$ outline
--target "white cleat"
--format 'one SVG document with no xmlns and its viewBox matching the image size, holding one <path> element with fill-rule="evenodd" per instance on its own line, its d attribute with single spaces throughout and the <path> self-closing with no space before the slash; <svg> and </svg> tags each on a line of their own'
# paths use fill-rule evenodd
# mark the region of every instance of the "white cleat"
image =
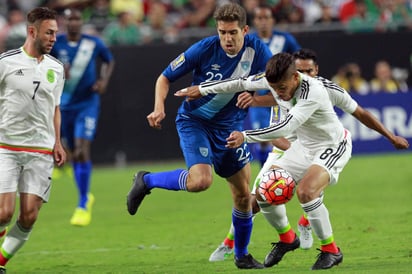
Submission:
<svg viewBox="0 0 412 274">
<path fill-rule="evenodd" d="M 308 226 L 298 225 L 298 230 L 300 233 L 299 240 L 300 238 L 300 248 L 305 249 L 309 249 L 312 247 L 313 243 L 313 239 L 311 226 L 309 224 Z"/>
<path fill-rule="evenodd" d="M 233 248 L 231 248 L 223 243 L 221 243 L 211 255 L 210 254 L 209 261 L 212 262 L 223 261 L 233 256 Z"/>
</svg>

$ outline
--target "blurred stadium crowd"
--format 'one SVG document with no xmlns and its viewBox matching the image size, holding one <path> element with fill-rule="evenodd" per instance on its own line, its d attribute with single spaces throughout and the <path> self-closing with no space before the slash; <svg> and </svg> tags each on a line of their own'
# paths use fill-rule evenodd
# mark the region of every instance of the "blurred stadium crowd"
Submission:
<svg viewBox="0 0 412 274">
<path fill-rule="evenodd" d="M 175 43 L 190 39 L 196 39 L 215 34 L 213 13 L 217 6 L 231 1 L 229 0 L 0 0 L 0 52 L 21 46 L 25 38 L 25 16 L 27 11 L 37 6 L 47 6 L 56 10 L 62 15 L 65 8 L 74 7 L 82 9 L 84 22 L 84 32 L 99 36 L 110 46 L 135 45 L 144 45 L 158 43 Z M 294 34 L 327 31 L 348 33 L 361 32 L 377 32 L 412 31 L 412 0 L 258 0 L 237 0 L 248 12 L 248 23 L 253 29 L 252 16 L 254 8 L 261 4 L 266 4 L 272 7 L 275 20 L 275 28 Z M 362 78 L 361 69 L 355 64 L 344 64 L 333 79 L 349 90 L 362 94 L 370 93 L 381 80 L 368 81 Z M 408 76 L 408 70 L 392 70 L 391 66 L 384 59 L 376 64 L 375 75 L 376 79 L 389 77 L 399 79 L 394 83 L 385 80 L 387 93 L 408 90 L 406 83 Z M 61 20 L 59 30 L 65 31 Z M 379 87 L 374 90 L 383 89 Z"/>
</svg>

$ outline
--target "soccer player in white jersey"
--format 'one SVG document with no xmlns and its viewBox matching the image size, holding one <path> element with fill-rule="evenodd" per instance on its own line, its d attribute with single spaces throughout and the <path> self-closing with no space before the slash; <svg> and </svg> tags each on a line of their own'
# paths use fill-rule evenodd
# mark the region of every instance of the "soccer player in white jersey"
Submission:
<svg viewBox="0 0 412 274">
<path fill-rule="evenodd" d="M 142 170 L 136 174 L 132 187 L 127 196 L 128 213 L 135 215 L 144 198 L 154 188 L 159 188 L 177 191 L 199 192 L 208 189 L 213 181 L 213 170 L 229 184 L 233 200 L 232 221 L 235 227 L 234 244 L 235 265 L 241 269 L 263 268 L 262 264 L 255 260 L 248 251 L 248 246 L 252 229 L 252 215 L 249 186 L 250 176 L 250 153 L 246 143 L 242 148 L 231 149 L 226 147 L 226 137 L 234 130 L 242 130 L 247 110 L 236 107 L 237 98 L 240 93 L 230 94 L 211 94 L 193 102 L 183 101 L 180 107 L 175 121 L 180 140 L 180 144 L 186 163 L 187 169 L 180 169 L 169 171 L 150 173 Z M 239 4 L 229 3 L 219 7 L 214 15 L 217 25 L 218 35 L 205 38 L 194 44 L 172 61 L 157 79 L 155 91 L 155 102 L 154 111 L 147 116 L 150 127 L 160 129 L 162 121 L 165 117 L 165 102 L 169 89 L 170 83 L 189 73 L 193 75 L 193 84 L 199 84 L 205 81 L 228 79 L 234 77 L 244 77 L 264 71 L 267 62 L 272 55 L 267 46 L 259 39 L 247 34 L 248 28 L 246 24 L 246 12 Z"/>
<path fill-rule="evenodd" d="M 370 119 L 360 116 L 367 115 L 353 100 L 337 101 L 346 96 L 337 96 L 333 99 L 325 86 L 331 84 L 330 88 L 338 87 L 330 81 L 320 78 L 321 81 L 297 72 L 293 55 L 282 53 L 274 56 L 267 64 L 265 78 L 258 75 L 245 80 L 241 79 L 220 83 L 217 88 L 215 83 L 203 84 L 210 87 L 214 86 L 212 91 L 200 88 L 180 91 L 177 95 L 182 96 L 185 92 L 191 99 L 198 98 L 199 94 L 233 92 L 241 90 L 255 90 L 265 88 L 270 88 L 273 96 L 278 104 L 289 109 L 286 118 L 279 123 L 264 129 L 232 132 L 227 139 L 227 146 L 232 148 L 237 147 L 245 142 L 255 142 L 275 139 L 296 132 L 297 138 L 272 167 L 280 167 L 288 170 L 299 184 L 297 191 L 297 196 L 315 233 L 321 242 L 320 254 L 312 269 L 327 269 L 342 262 L 343 256 L 334 239 L 327 209 L 323 202 L 321 194 L 329 184 L 336 184 L 340 173 L 351 156 L 351 143 L 350 134 L 342 125 L 333 109 L 333 104 L 338 105 L 358 118 L 368 126 L 376 130 L 386 137 L 398 149 L 405 149 L 410 146 L 405 138 L 392 134 L 375 119 Z M 279 234 L 280 241 L 273 244 L 273 248 L 265 259 L 265 266 L 269 267 L 278 263 L 287 252 L 296 249 L 299 245 L 299 241 L 287 218 L 285 205 L 276 206 L 268 204 L 262 201 L 258 201 L 261 211 L 270 224 L 275 227 Z M 336 88 L 337 95 L 345 90 Z M 346 98 L 351 99 L 348 94 Z"/>
<path fill-rule="evenodd" d="M 41 7 L 31 10 L 27 15 L 27 35 L 24 45 L 20 48 L 8 51 L 0 55 L 0 224 L 0 235 L 6 237 L 0 248 L 0 273 L 6 273 L 5 265 L 28 240 L 42 204 L 49 199 L 51 184 L 51 178 L 54 162 L 59 166 L 63 165 L 66 159 L 66 155 L 60 141 L 60 98 L 64 83 L 64 74 L 63 65 L 56 59 L 48 55 L 55 42 L 58 29 L 55 11 Z M 20 196 L 20 212 L 15 223 L 6 231 L 7 227 L 10 223 L 15 210 L 17 192 Z"/>
</svg>

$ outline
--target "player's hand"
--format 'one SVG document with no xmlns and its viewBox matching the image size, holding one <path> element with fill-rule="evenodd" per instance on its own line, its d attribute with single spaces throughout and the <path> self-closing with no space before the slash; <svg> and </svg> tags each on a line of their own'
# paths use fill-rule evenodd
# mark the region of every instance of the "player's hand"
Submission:
<svg viewBox="0 0 412 274">
<path fill-rule="evenodd" d="M 244 143 L 244 137 L 242 133 L 242 132 L 237 131 L 233 131 L 226 140 L 227 142 L 226 147 L 229 148 L 236 148 L 240 146 Z"/>
<path fill-rule="evenodd" d="M 53 150 L 53 154 L 54 160 L 56 165 L 60 167 L 61 166 L 66 162 L 67 156 L 65 151 L 61 143 L 56 143 Z"/>
<path fill-rule="evenodd" d="M 200 93 L 199 86 L 197 85 L 195 86 L 191 86 L 180 90 L 174 93 L 175 96 L 180 97 L 186 97 L 187 102 L 188 101 L 198 99 L 202 97 L 202 94 Z"/>
<path fill-rule="evenodd" d="M 102 94 L 106 92 L 106 90 L 108 82 L 104 80 L 100 79 L 98 80 L 94 83 L 93 87 L 92 87 L 94 91 L 100 94 Z"/>
<path fill-rule="evenodd" d="M 397 149 L 405 149 L 409 148 L 409 144 L 407 140 L 404 138 L 400 136 L 395 136 L 393 140 L 392 141 L 393 146 Z"/>
<path fill-rule="evenodd" d="M 236 106 L 242 109 L 243 109 L 247 108 L 251 106 L 253 102 L 253 96 L 251 93 L 244 91 L 246 92 L 243 92 L 238 96 Z"/>
<path fill-rule="evenodd" d="M 158 129 L 162 129 L 161 122 L 166 116 L 165 112 L 154 111 L 148 115 L 147 118 L 149 125 L 153 128 Z"/>
</svg>

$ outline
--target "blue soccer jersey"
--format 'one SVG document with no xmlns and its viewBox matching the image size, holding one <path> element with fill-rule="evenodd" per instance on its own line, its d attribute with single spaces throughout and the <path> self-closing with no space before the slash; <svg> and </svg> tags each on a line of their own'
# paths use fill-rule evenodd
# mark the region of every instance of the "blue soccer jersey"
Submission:
<svg viewBox="0 0 412 274">
<path fill-rule="evenodd" d="M 82 108 L 87 105 L 94 105 L 98 106 L 100 101 L 98 93 L 92 90 L 92 88 L 96 81 L 98 73 L 97 70 L 96 57 L 98 57 L 105 63 L 112 61 L 113 57 L 109 50 L 99 38 L 83 34 L 81 38 L 78 42 L 73 42 L 67 41 L 67 35 L 63 34 L 58 36 L 51 53 L 53 56 L 62 61 L 68 71 L 66 73 L 66 80 L 61 100 L 61 110 Z"/>
<path fill-rule="evenodd" d="M 193 72 L 193 86 L 206 81 L 228 79 L 226 78 L 244 77 L 256 73 L 265 71 L 266 63 L 272 55 L 268 48 L 257 38 L 246 34 L 244 46 L 236 56 L 230 56 L 221 48 L 219 37 L 217 36 L 208 37 L 194 44 L 170 63 L 168 67 L 162 73 L 171 83 L 189 72 Z M 238 94 L 213 94 L 202 97 L 197 100 L 188 101 L 184 101 L 178 111 L 178 113 L 199 120 L 212 127 L 220 128 L 235 127 L 241 125 L 247 113 L 247 110 L 241 109 L 236 106 Z"/>
<path fill-rule="evenodd" d="M 278 30 L 273 30 L 272 35 L 269 39 L 263 38 L 259 38 L 258 34 L 256 32 L 251 34 L 251 36 L 254 36 L 263 41 L 269 48 L 273 55 L 283 52 L 291 53 L 291 54 L 301 49 L 301 47 L 293 35 L 287 32 L 277 31 Z"/>
</svg>

